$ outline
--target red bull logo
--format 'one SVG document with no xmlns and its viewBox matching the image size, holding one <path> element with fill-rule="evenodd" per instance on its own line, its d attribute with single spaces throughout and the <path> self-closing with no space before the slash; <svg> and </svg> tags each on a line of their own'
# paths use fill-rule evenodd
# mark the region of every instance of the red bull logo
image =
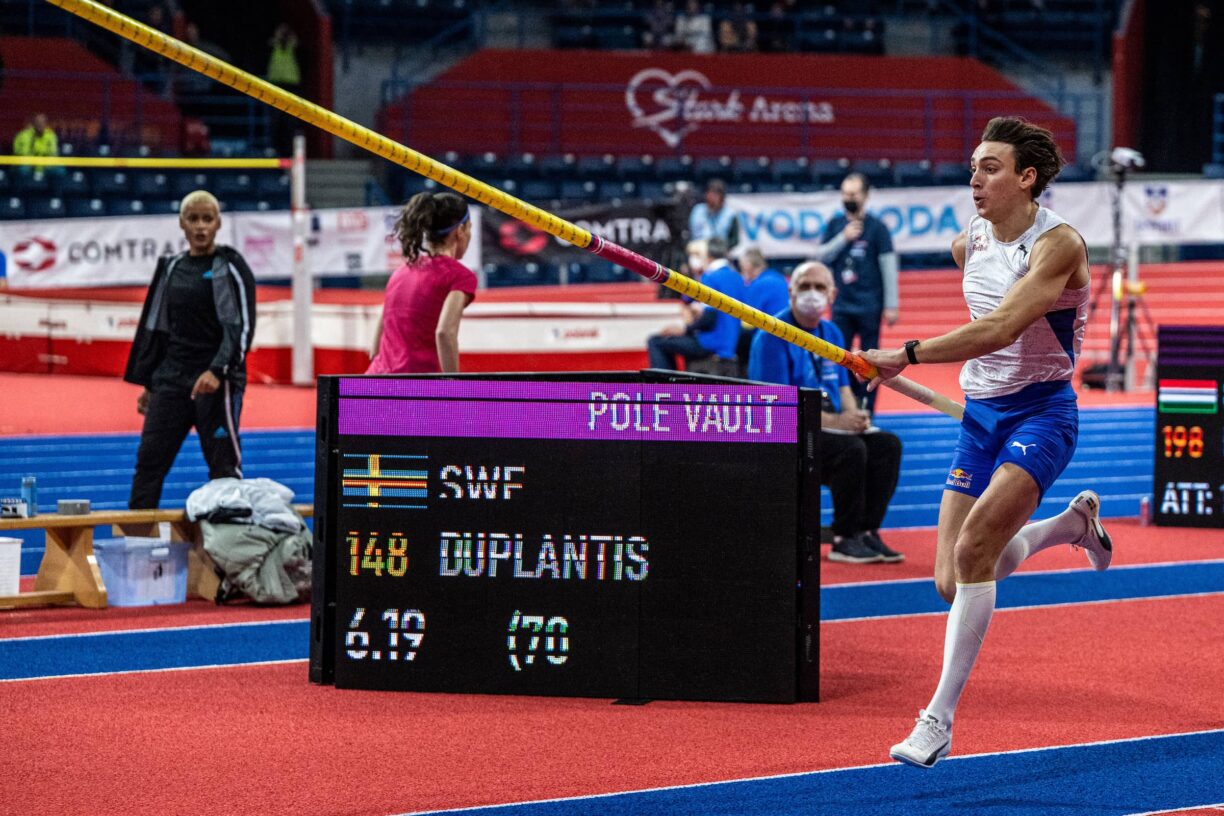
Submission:
<svg viewBox="0 0 1224 816">
<path fill-rule="evenodd" d="M 960 468 L 954 468 L 950 470 L 945 485 L 966 489 L 971 488 L 973 475 L 972 474 Z"/>
</svg>

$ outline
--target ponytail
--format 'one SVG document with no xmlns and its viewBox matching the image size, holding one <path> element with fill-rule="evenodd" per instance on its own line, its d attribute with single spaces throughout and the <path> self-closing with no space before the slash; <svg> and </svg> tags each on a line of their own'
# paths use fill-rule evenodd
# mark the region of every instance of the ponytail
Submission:
<svg viewBox="0 0 1224 816">
<path fill-rule="evenodd" d="M 404 206 L 394 228 L 401 245 L 403 256 L 408 263 L 414 263 L 426 247 L 442 241 L 469 217 L 467 202 L 459 195 L 449 192 L 423 192 L 415 195 Z"/>
</svg>

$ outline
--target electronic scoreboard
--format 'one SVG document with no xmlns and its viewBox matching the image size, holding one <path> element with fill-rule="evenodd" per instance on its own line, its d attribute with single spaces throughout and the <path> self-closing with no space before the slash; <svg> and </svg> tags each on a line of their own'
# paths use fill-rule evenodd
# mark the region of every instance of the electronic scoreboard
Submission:
<svg viewBox="0 0 1224 816">
<path fill-rule="evenodd" d="M 310 679 L 344 688 L 778 702 L 816 699 L 818 693 L 820 392 L 672 372 L 598 374 L 320 378 L 316 479 L 315 564 Z"/>
<path fill-rule="evenodd" d="M 1224 527 L 1224 418 L 1221 414 L 1222 390 L 1224 386 L 1224 327 L 1160 326 L 1158 330 L 1157 399 L 1152 515 L 1154 522 L 1161 525 L 1189 527 Z"/>
</svg>

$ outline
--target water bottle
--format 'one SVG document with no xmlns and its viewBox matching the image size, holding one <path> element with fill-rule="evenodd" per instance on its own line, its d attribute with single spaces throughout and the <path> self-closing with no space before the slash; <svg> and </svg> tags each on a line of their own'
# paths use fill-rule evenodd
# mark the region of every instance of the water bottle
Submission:
<svg viewBox="0 0 1224 816">
<path fill-rule="evenodd" d="M 1146 495 L 1141 497 L 1140 502 L 1139 525 L 1146 526 L 1150 525 L 1152 519 L 1151 508 L 1151 497 Z"/>
<path fill-rule="evenodd" d="M 33 475 L 27 475 L 23 477 L 21 484 L 21 497 L 25 501 L 27 509 L 27 514 L 30 518 L 37 514 L 37 488 L 36 477 Z"/>
</svg>

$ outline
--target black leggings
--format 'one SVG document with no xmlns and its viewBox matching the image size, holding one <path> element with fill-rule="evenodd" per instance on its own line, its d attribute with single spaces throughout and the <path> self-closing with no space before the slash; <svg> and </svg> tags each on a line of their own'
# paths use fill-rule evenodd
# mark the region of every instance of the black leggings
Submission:
<svg viewBox="0 0 1224 816">
<path fill-rule="evenodd" d="M 820 438 L 821 454 L 822 484 L 828 486 L 832 495 L 834 535 L 849 537 L 868 530 L 877 530 L 881 525 L 898 482 L 902 447 L 899 437 L 886 431 L 861 434 L 845 434 L 823 431 Z"/>
<path fill-rule="evenodd" d="M 211 394 L 201 394 L 193 400 L 188 392 L 176 390 L 152 391 L 143 426 L 129 501 L 129 509 L 151 509 L 159 506 L 164 480 L 191 428 L 196 427 L 202 452 L 209 469 L 209 479 L 228 477 L 242 478 L 239 417 L 244 389 L 223 380 L 221 387 Z"/>
</svg>

